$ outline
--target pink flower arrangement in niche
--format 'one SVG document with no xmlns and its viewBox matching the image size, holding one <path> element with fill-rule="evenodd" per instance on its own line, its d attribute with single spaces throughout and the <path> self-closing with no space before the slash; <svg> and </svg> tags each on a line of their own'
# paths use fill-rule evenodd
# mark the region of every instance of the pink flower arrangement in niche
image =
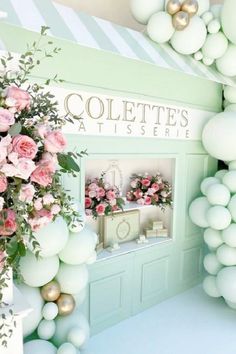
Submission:
<svg viewBox="0 0 236 354">
<path fill-rule="evenodd" d="M 118 210 L 122 210 L 122 205 L 123 207 L 124 202 L 123 198 L 121 198 L 119 189 L 115 186 L 112 186 L 104 181 L 104 174 L 99 178 L 94 178 L 93 180 L 87 179 L 85 187 L 85 207 L 86 215 L 92 215 L 95 219 L 99 216 L 106 215 L 113 212 Z"/>
<path fill-rule="evenodd" d="M 141 175 L 135 174 L 131 176 L 130 189 L 126 195 L 127 200 L 131 202 L 135 202 L 140 205 L 155 205 L 160 207 L 164 211 L 167 205 L 172 205 L 172 188 L 169 182 L 163 179 L 160 172 L 153 176 L 147 173 Z"/>
</svg>

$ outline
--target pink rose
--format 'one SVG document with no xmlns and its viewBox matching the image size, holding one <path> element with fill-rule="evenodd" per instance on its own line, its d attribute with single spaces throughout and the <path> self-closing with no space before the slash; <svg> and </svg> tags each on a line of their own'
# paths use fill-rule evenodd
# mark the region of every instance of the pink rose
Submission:
<svg viewBox="0 0 236 354">
<path fill-rule="evenodd" d="M 61 207 L 57 204 L 53 204 L 51 208 L 51 211 L 52 215 L 56 215 L 61 211 Z"/>
<path fill-rule="evenodd" d="M 108 200 L 112 200 L 116 198 L 116 195 L 114 191 L 110 190 L 106 193 L 106 197 Z"/>
<path fill-rule="evenodd" d="M 117 205 L 113 205 L 115 206 L 112 206 L 112 210 L 113 212 L 119 210 L 119 207 Z"/>
<path fill-rule="evenodd" d="M 133 199 L 133 194 L 129 191 L 128 193 L 127 191 L 126 197 L 128 201 L 132 201 Z"/>
<path fill-rule="evenodd" d="M 145 203 L 144 199 L 142 198 L 141 198 L 137 200 L 137 204 L 142 205 L 146 204 Z"/>
<path fill-rule="evenodd" d="M 97 191 L 98 187 L 99 188 L 97 184 L 95 183 L 91 183 L 91 185 L 90 183 L 88 187 L 89 189 L 89 190 L 93 191 Z"/>
<path fill-rule="evenodd" d="M 153 197 L 154 201 L 157 202 L 158 202 L 159 198 L 158 194 L 154 194 Z"/>
<path fill-rule="evenodd" d="M 92 202 L 91 198 L 86 197 L 85 200 L 85 207 L 86 209 L 90 208 L 90 207 L 92 203 Z"/>
<path fill-rule="evenodd" d="M 136 199 L 138 199 L 142 198 L 143 194 L 144 193 L 140 190 L 142 189 L 137 189 L 134 193 L 133 191 L 133 195 L 134 195 Z"/>
<path fill-rule="evenodd" d="M 157 183 L 153 183 L 151 186 L 151 188 L 155 190 L 155 192 L 159 190 L 160 188 L 158 184 Z"/>
<path fill-rule="evenodd" d="M 133 180 L 132 180 L 130 184 L 132 188 L 137 188 L 140 182 L 141 181 L 137 178 Z"/>
<path fill-rule="evenodd" d="M 55 199 L 54 198 L 51 194 L 48 193 L 44 195 L 43 198 L 43 204 L 45 205 L 49 205 L 53 203 Z"/>
<path fill-rule="evenodd" d="M 37 153 L 38 149 L 36 144 L 33 139 L 25 135 L 23 135 L 19 134 L 14 137 L 12 141 L 12 148 L 14 152 L 18 153 L 18 156 L 30 159 L 34 159 Z"/>
<path fill-rule="evenodd" d="M 146 205 L 150 205 L 152 200 L 151 201 L 151 197 L 147 196 L 144 198 L 144 204 Z"/>
<path fill-rule="evenodd" d="M 52 153 L 57 153 L 61 152 L 65 149 L 66 145 L 66 141 L 65 138 L 60 130 L 54 130 L 56 131 L 52 131 L 46 134 L 44 142 L 45 150 Z"/>
<path fill-rule="evenodd" d="M 7 179 L 5 175 L 1 173 L 0 174 L 0 193 L 2 193 L 6 191 L 8 183 L 7 184 Z"/>
<path fill-rule="evenodd" d="M 17 227 L 16 220 L 16 216 L 14 211 L 10 209 L 3 209 L 0 213 L 0 220 L 2 225 L 0 225 L 0 235 L 5 236 L 9 236 L 13 234 L 16 231 Z"/>
<path fill-rule="evenodd" d="M 43 198 L 39 198 L 34 201 L 34 207 L 36 211 L 37 209 L 37 211 L 43 208 L 42 199 Z"/>
<path fill-rule="evenodd" d="M 104 204 L 100 204 L 96 206 L 96 211 L 98 215 L 103 215 L 105 211 L 106 207 Z"/>
<path fill-rule="evenodd" d="M 18 161 L 17 165 L 15 165 L 16 171 L 15 175 L 14 176 L 22 179 L 27 180 L 35 169 L 36 167 L 35 163 L 30 159 L 24 158 L 20 158 Z"/>
<path fill-rule="evenodd" d="M 17 112 L 21 112 L 24 109 L 30 110 L 30 96 L 28 92 L 26 92 L 26 91 L 14 86 L 10 86 L 6 91 L 6 97 L 7 99 L 11 99 L 11 108 L 15 108 Z"/>
<path fill-rule="evenodd" d="M 92 190 L 90 190 L 88 194 L 89 197 L 91 198 L 95 198 L 97 195 L 96 191 Z"/>
<path fill-rule="evenodd" d="M 45 217 L 49 219 L 51 221 L 53 218 L 51 211 L 48 210 L 43 208 L 44 209 L 39 210 L 36 215 L 37 216 L 41 217 Z"/>
<path fill-rule="evenodd" d="M 55 172 L 55 166 L 53 163 L 53 162 L 45 160 L 40 160 L 36 168 L 31 175 L 31 181 L 36 183 L 44 187 L 46 187 L 52 183 L 52 177 Z"/>
<path fill-rule="evenodd" d="M 7 155 L 10 151 L 11 147 L 11 140 L 12 140 L 10 135 L 8 134 L 6 137 L 2 138 L 1 137 L 0 146 L 0 165 L 1 165 L 6 163 L 6 159 Z"/>
<path fill-rule="evenodd" d="M 153 194 L 157 191 L 153 188 L 148 188 L 147 193 L 149 196 L 153 196 Z"/>
<path fill-rule="evenodd" d="M 44 152 L 42 155 L 41 160 L 45 160 L 53 162 L 55 164 L 57 164 L 58 160 L 57 161 L 57 156 L 56 154 L 52 154 L 48 152 Z"/>
<path fill-rule="evenodd" d="M 31 184 L 24 184 L 26 185 L 22 185 L 20 191 L 19 196 L 19 200 L 23 202 L 30 203 L 33 199 L 35 193 L 35 189 L 33 185 Z"/>
<path fill-rule="evenodd" d="M 9 112 L 9 110 L 1 108 L 0 109 L 0 132 L 5 132 L 9 130 L 10 126 L 14 124 L 15 122 L 14 116 L 13 113 Z"/>
<path fill-rule="evenodd" d="M 99 187 L 97 191 L 97 197 L 99 198 L 104 197 L 106 193 L 104 189 L 100 187 Z"/>
<path fill-rule="evenodd" d="M 92 214 L 92 210 L 90 209 L 85 209 L 85 213 L 87 216 L 91 216 Z"/>
<path fill-rule="evenodd" d="M 149 179 L 147 178 L 143 179 L 142 178 L 141 183 L 142 185 L 147 187 L 150 186 L 150 182 L 151 183 Z"/>
<path fill-rule="evenodd" d="M 49 130 L 49 129 L 48 125 L 42 124 L 41 124 L 37 126 L 37 132 L 38 136 L 42 138 L 43 140 L 47 134 Z"/>
</svg>

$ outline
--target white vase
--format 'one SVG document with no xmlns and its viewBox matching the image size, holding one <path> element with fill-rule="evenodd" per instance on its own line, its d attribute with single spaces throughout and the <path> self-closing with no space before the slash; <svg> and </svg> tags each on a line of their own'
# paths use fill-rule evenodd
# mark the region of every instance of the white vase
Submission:
<svg viewBox="0 0 236 354">
<path fill-rule="evenodd" d="M 6 307 L 7 306 L 11 306 L 13 303 L 13 281 L 12 268 L 9 268 L 4 276 L 5 281 L 4 282 L 7 286 L 5 287 L 1 290 L 2 294 L 3 295 L 1 300 L 0 301 L 0 308 Z"/>
</svg>

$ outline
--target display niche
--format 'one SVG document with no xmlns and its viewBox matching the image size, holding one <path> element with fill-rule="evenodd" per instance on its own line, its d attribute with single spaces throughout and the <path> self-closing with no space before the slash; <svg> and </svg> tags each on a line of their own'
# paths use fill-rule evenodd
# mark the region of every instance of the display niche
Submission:
<svg viewBox="0 0 236 354">
<path fill-rule="evenodd" d="M 136 156 L 125 157 L 114 157 L 110 159 L 96 158 L 87 158 L 85 164 L 85 205 L 87 213 L 87 225 L 99 234 L 99 243 L 97 247 L 98 261 L 105 258 L 108 258 L 165 242 L 171 242 L 172 238 L 172 225 L 174 202 L 175 159 L 171 158 Z M 115 209 L 107 215 L 99 215 L 109 203 L 109 208 Z M 120 203 L 123 203 L 122 210 L 112 207 Z M 108 199 L 108 203 L 106 202 L 107 196 L 114 199 Z M 152 205 L 153 201 L 157 204 L 163 205 Z M 172 205 L 169 205 L 172 199 Z M 131 201 L 128 199 L 136 199 Z"/>
</svg>

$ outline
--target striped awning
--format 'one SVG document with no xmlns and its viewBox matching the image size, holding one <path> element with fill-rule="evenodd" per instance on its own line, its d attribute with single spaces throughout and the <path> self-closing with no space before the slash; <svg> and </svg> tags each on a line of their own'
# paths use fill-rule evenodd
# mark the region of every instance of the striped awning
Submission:
<svg viewBox="0 0 236 354">
<path fill-rule="evenodd" d="M 78 12 L 70 8 L 49 0 L 1 0 L 0 4 L 0 8 L 8 13 L 8 17 L 2 21 L 34 31 L 39 31 L 42 25 L 50 27 L 49 34 L 53 36 L 76 42 L 81 45 L 101 50 L 107 51 L 130 58 L 135 60 L 139 60 L 154 64 L 161 67 L 179 71 L 192 75 L 200 77 L 231 86 L 236 86 L 236 79 L 225 77 L 212 67 L 207 67 L 190 56 L 186 56 L 178 54 L 167 44 L 158 45 L 152 41 L 144 34 L 115 24 L 96 17 L 93 17 L 81 12 Z"/>
</svg>

